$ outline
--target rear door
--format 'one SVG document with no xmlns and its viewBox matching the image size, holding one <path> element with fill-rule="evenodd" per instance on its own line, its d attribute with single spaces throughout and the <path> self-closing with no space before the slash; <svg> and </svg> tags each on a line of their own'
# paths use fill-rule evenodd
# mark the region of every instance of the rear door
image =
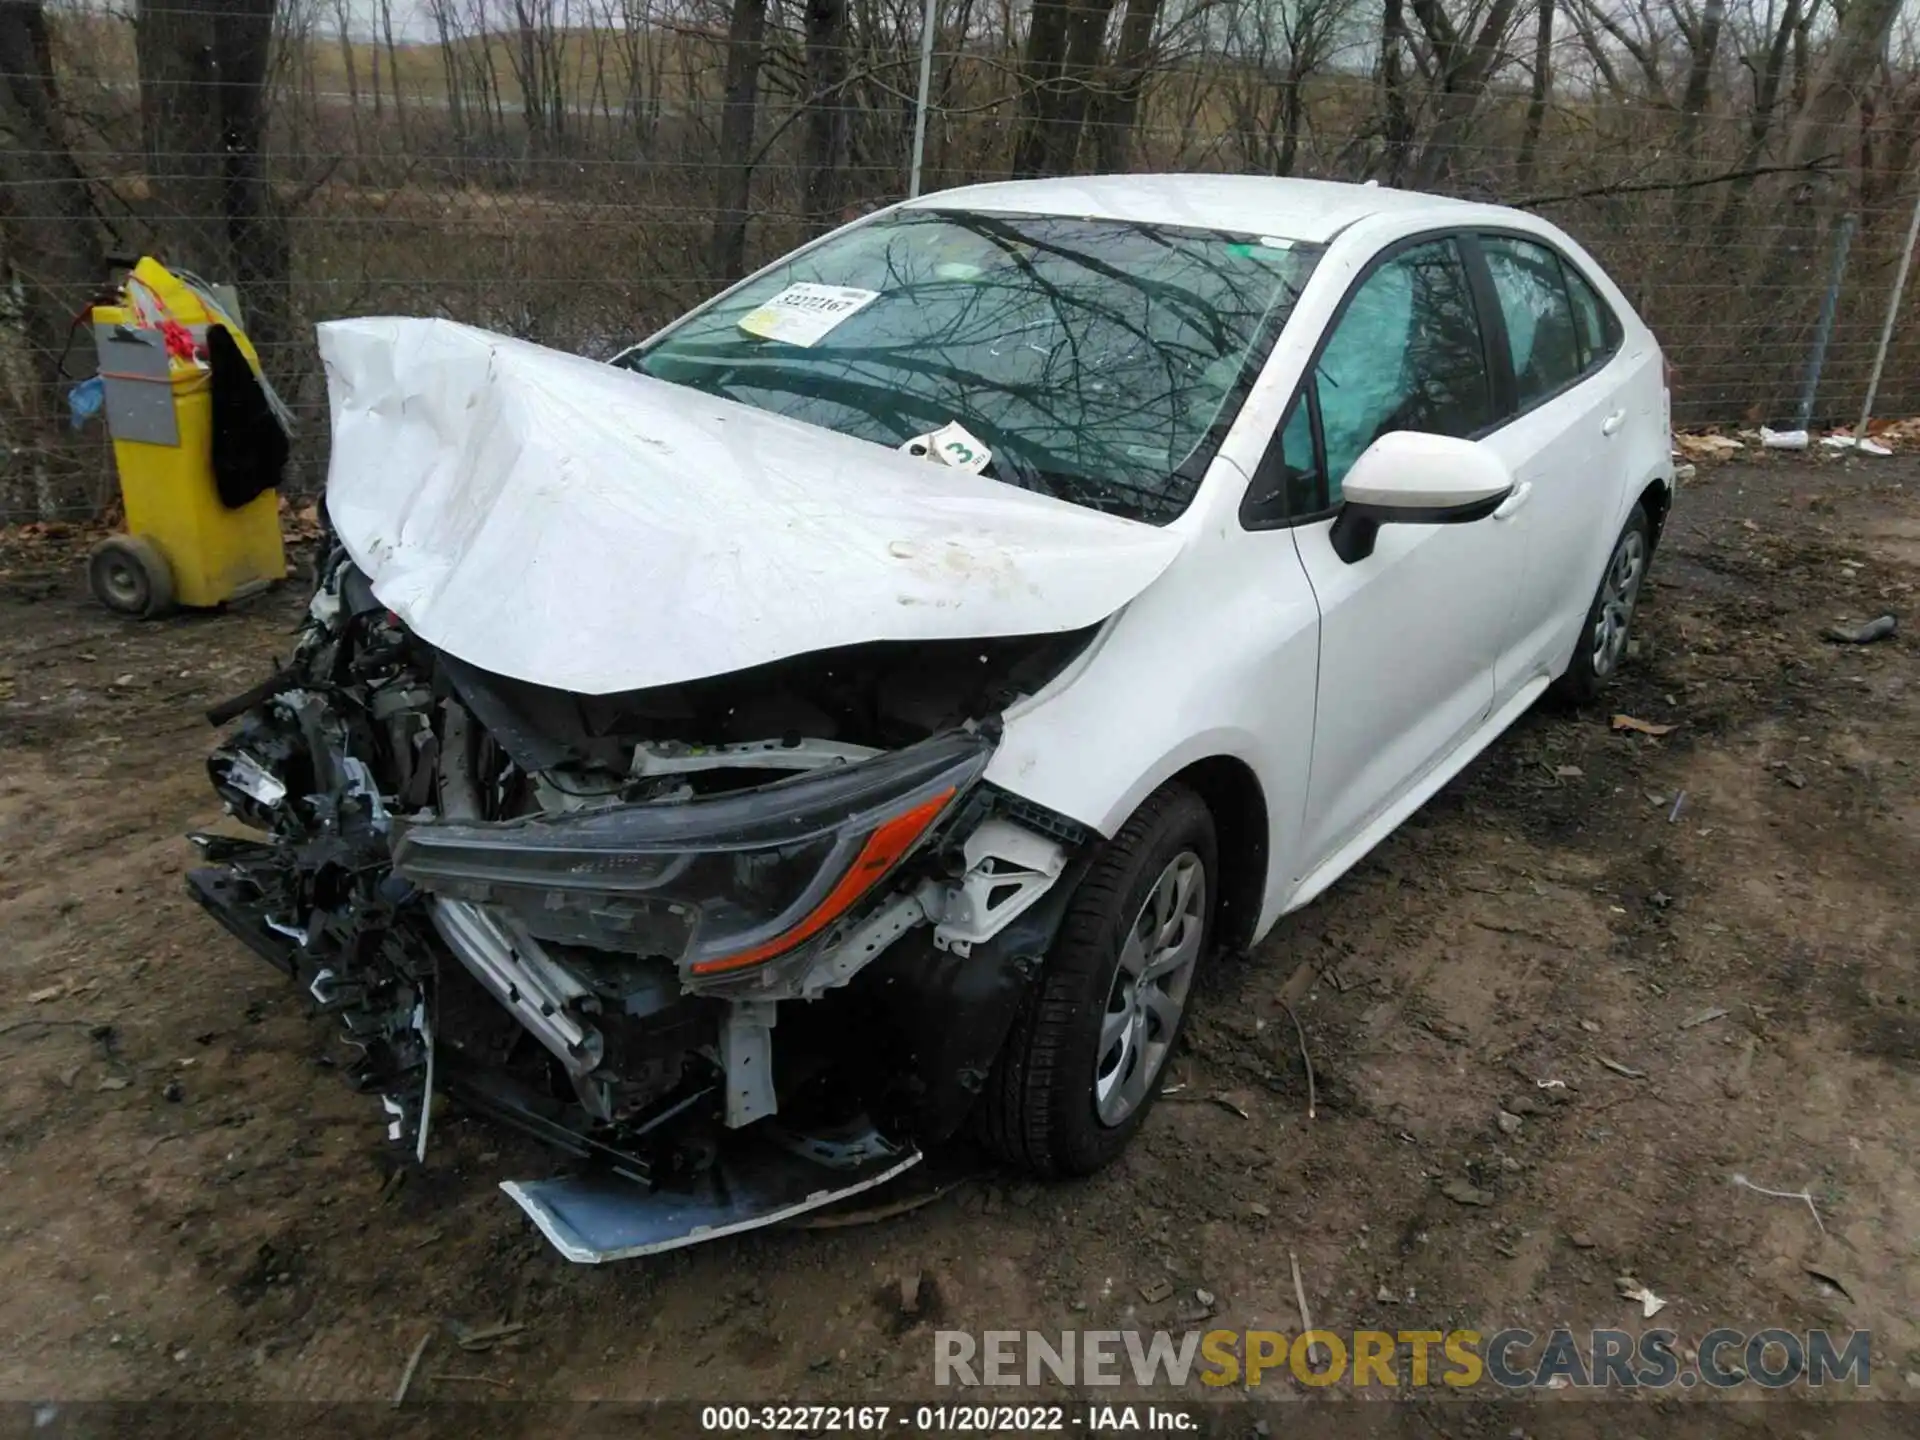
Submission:
<svg viewBox="0 0 1920 1440">
<path fill-rule="evenodd" d="M 1520 494 L 1508 504 L 1506 524 L 1524 535 L 1527 560 L 1515 590 L 1511 620 L 1496 669 L 1496 699 L 1503 701 L 1537 677 L 1557 673 L 1569 659 L 1614 535 L 1626 473 L 1630 426 L 1638 424 L 1625 388 L 1633 367 L 1621 353 L 1620 323 L 1570 261 L 1537 236 L 1484 232 L 1475 238 L 1498 310 L 1496 324 L 1511 380 L 1514 416 L 1485 440 L 1512 469 Z"/>
</svg>

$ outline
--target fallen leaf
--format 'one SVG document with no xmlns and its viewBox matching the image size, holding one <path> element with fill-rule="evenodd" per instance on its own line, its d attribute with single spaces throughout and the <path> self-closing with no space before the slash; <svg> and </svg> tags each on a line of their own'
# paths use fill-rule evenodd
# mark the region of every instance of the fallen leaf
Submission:
<svg viewBox="0 0 1920 1440">
<path fill-rule="evenodd" d="M 461 1349 L 471 1352 L 485 1351 L 498 1344 L 511 1346 L 527 1327 L 523 1322 L 502 1322 L 494 1325 L 477 1328 L 460 1327 L 455 1334 L 456 1343 Z"/>
<path fill-rule="evenodd" d="M 1694 459 L 1709 458 L 1721 458 L 1742 452 L 1745 447 L 1741 441 L 1732 437 L 1715 434 L 1678 434 L 1673 437 L 1674 447 L 1682 453 Z"/>
<path fill-rule="evenodd" d="M 1646 1078 L 1646 1072 L 1625 1065 L 1603 1056 L 1597 1058 L 1599 1063 L 1606 1068 L 1627 1078 L 1636 1079 Z"/>
<path fill-rule="evenodd" d="M 1831 1270 L 1809 1263 L 1802 1266 L 1806 1273 L 1830 1286 L 1851 1302 L 1854 1298 L 1852 1290 L 1843 1279 Z"/>
<path fill-rule="evenodd" d="M 36 1004 L 46 1003 L 61 998 L 66 992 L 66 986 L 62 983 L 31 992 L 27 998 L 29 1003 Z"/>
<path fill-rule="evenodd" d="M 1658 737 L 1671 733 L 1677 726 L 1645 721 L 1620 712 L 1612 717 L 1611 728 L 1616 731 L 1628 731 Z"/>
</svg>

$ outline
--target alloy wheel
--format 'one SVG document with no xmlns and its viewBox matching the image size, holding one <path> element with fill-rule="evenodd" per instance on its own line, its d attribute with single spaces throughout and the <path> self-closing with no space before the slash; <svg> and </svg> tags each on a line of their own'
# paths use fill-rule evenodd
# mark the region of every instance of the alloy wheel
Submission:
<svg viewBox="0 0 1920 1440">
<path fill-rule="evenodd" d="M 1637 529 L 1628 529 L 1621 537 L 1610 560 L 1601 588 L 1600 601 L 1591 636 L 1592 669 L 1597 678 L 1611 675 L 1625 653 L 1639 589 L 1646 570 L 1647 546 L 1645 536 Z"/>
<path fill-rule="evenodd" d="M 1185 1005 L 1205 931 L 1207 875 L 1199 854 L 1187 849 L 1174 858 L 1155 881 L 1127 933 L 1105 1007 L 1095 1065 L 1094 1089 L 1097 1117 L 1107 1128 L 1121 1125 L 1141 1105 L 1164 1066 Z"/>
</svg>

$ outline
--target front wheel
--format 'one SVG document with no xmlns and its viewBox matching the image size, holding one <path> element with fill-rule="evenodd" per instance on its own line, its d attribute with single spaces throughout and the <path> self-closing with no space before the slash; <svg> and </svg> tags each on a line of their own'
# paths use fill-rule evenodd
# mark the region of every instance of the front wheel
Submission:
<svg viewBox="0 0 1920 1440">
<path fill-rule="evenodd" d="M 1570 663 L 1557 684 L 1562 695 L 1582 704 L 1594 700 L 1613 678 L 1626 654 L 1637 603 L 1651 555 L 1651 526 L 1644 507 L 1636 504 L 1616 541 L 1575 646 Z"/>
<path fill-rule="evenodd" d="M 1099 854 L 1073 896 L 1052 949 L 1005 1046 L 981 1100 L 982 1139 L 1002 1158 L 1041 1176 L 1080 1175 L 1098 1170 L 1121 1152 L 1150 1110 L 1180 1031 L 1198 962 L 1210 942 L 1218 888 L 1217 844 L 1211 814 L 1196 794 L 1176 782 L 1152 794 Z"/>
</svg>

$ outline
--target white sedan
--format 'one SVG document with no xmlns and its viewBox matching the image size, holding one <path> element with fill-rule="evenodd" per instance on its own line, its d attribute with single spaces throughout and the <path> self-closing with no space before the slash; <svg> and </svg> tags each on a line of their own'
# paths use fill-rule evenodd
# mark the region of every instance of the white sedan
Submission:
<svg viewBox="0 0 1920 1440">
<path fill-rule="evenodd" d="M 593 1173 L 507 1186 L 562 1251 L 584 1261 L 645 1253 L 770 1220 L 890 1177 L 965 1123 L 1008 1159 L 1045 1176 L 1091 1172 L 1121 1150 L 1149 1110 L 1206 955 L 1249 945 L 1336 880 L 1553 685 L 1588 700 L 1616 673 L 1673 488 L 1664 361 L 1655 339 L 1591 256 L 1535 215 L 1387 189 L 1256 177 L 1135 176 L 993 184 L 929 196 L 873 214 L 786 256 L 604 365 L 436 320 L 350 320 L 321 328 L 335 422 L 327 507 L 336 536 L 301 653 L 212 760 L 216 786 L 265 843 L 212 842 L 194 893 L 239 935 L 344 1012 L 399 1139 L 424 1153 L 433 1087 L 592 1162 Z"/>
</svg>

